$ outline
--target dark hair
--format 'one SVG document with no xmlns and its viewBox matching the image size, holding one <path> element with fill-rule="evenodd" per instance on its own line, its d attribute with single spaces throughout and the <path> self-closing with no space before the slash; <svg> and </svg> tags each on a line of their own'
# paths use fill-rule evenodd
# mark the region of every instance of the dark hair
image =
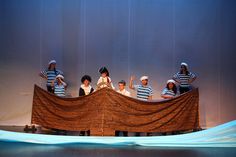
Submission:
<svg viewBox="0 0 236 157">
<path fill-rule="evenodd" d="M 84 75 L 81 79 L 82 84 L 85 80 L 88 80 L 90 83 L 92 81 L 91 77 L 88 75 Z"/>
<path fill-rule="evenodd" d="M 177 93 L 177 88 L 175 84 L 173 82 L 174 87 L 173 85 L 173 89 L 172 89 L 175 94 Z M 170 89 L 168 85 L 169 85 L 169 82 L 166 86 L 166 87 L 169 91 Z M 170 81 L 170 83 L 171 83 L 171 82 Z"/>
<path fill-rule="evenodd" d="M 101 74 L 106 73 L 106 74 L 109 78 L 109 72 L 107 68 L 105 67 L 103 67 L 99 69 L 99 71 Z"/>
<path fill-rule="evenodd" d="M 184 67 L 186 71 L 186 75 L 190 74 L 189 73 L 188 69 L 185 65 L 181 65 L 181 67 L 183 66 Z M 180 70 L 180 74 L 184 74 L 183 73 L 182 67 Z"/>
<path fill-rule="evenodd" d="M 117 83 L 122 84 L 125 86 L 126 86 L 126 82 L 123 80 L 122 80 Z"/>
<path fill-rule="evenodd" d="M 52 64 L 49 64 L 48 69 L 49 71 L 50 69 Z M 56 69 L 57 68 L 52 69 L 55 71 Z"/>
</svg>

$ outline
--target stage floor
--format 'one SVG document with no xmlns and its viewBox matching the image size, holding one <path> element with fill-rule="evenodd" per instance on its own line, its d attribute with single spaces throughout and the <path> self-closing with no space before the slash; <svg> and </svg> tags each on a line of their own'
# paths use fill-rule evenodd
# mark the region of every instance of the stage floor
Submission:
<svg viewBox="0 0 236 157">
<path fill-rule="evenodd" d="M 40 145 L 20 143 L 16 143 L 0 142 L 0 156 L 3 157 L 236 157 L 236 148 L 192 148 L 158 147 L 153 148 L 145 147 L 141 147 L 137 146 L 129 147 L 122 147 L 106 146 L 98 147 L 100 146 L 82 145 Z"/>
<path fill-rule="evenodd" d="M 236 120 L 216 127 L 201 131 L 179 135 L 165 136 L 139 137 L 98 137 L 94 136 L 92 137 L 70 136 L 43 134 L 22 133 L 24 127 L 1 127 L 0 134 L 0 157 L 22 156 L 23 157 L 56 157 L 71 157 L 75 156 L 90 157 L 112 157 L 110 156 L 119 157 L 117 156 L 136 157 L 142 156 L 151 157 L 157 157 L 161 156 L 166 157 L 222 157 L 236 157 Z"/>
</svg>

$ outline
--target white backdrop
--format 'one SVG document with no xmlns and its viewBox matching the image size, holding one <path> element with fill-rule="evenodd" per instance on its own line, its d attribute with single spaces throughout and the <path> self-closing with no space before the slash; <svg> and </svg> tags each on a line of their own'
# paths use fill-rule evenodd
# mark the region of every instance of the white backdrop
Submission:
<svg viewBox="0 0 236 157">
<path fill-rule="evenodd" d="M 235 1 L 231 0 L 128 0 L 124 1 L 116 0 L 40 0 L 36 1 L 26 0 L 0 0 L 0 69 L 1 73 L 0 80 L 1 89 L 0 94 L 0 125 L 24 125 L 30 123 L 33 92 L 33 85 L 37 84 L 45 87 L 45 82 L 37 76 L 39 71 L 47 67 L 49 59 L 56 59 L 59 67 L 65 74 L 65 78 L 69 85 L 67 93 L 77 97 L 81 78 L 85 73 L 92 76 L 94 85 L 99 77 L 98 69 L 104 65 L 109 68 L 113 82 L 116 86 L 118 81 L 122 79 L 128 81 L 129 75 L 135 75 L 139 78 L 143 74 L 150 76 L 150 83 L 154 89 L 154 99 L 160 99 L 160 94 L 165 85 L 166 80 L 172 77 L 174 73 L 178 71 L 180 62 L 184 61 L 188 63 L 191 71 L 195 72 L 198 78 L 193 85 L 200 88 L 200 103 L 201 125 L 205 127 L 211 127 L 231 120 L 236 119 L 236 109 L 235 105 L 236 97 L 235 87 L 236 88 L 234 68 L 235 54 L 236 18 Z"/>
</svg>

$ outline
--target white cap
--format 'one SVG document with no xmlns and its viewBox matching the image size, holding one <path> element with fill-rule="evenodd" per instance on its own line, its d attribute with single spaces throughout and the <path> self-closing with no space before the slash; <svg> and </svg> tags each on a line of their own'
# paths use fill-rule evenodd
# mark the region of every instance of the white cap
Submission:
<svg viewBox="0 0 236 157">
<path fill-rule="evenodd" d="M 64 79 L 64 77 L 60 74 L 55 77 L 58 78 Z"/>
<path fill-rule="evenodd" d="M 171 79 L 167 81 L 167 85 L 169 83 L 171 83 L 175 84 L 175 81 L 172 79 Z"/>
<path fill-rule="evenodd" d="M 48 65 L 49 63 L 49 65 L 54 63 L 55 64 L 56 64 L 56 60 L 52 60 L 50 61 L 49 61 Z"/>
<path fill-rule="evenodd" d="M 182 65 L 188 67 L 188 64 L 184 62 L 182 62 L 181 65 L 182 67 Z"/>
<path fill-rule="evenodd" d="M 148 76 L 142 76 L 140 79 L 140 81 L 144 80 L 148 80 Z"/>
</svg>

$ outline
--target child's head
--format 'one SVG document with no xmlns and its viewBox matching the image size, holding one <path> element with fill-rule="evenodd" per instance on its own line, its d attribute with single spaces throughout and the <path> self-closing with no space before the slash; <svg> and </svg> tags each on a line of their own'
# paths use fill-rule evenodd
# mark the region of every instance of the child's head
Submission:
<svg viewBox="0 0 236 157">
<path fill-rule="evenodd" d="M 172 80 L 168 80 L 167 83 L 167 87 L 169 90 L 174 88 L 175 84 L 175 81 L 171 79 Z"/>
<path fill-rule="evenodd" d="M 109 77 L 109 72 L 107 68 L 106 67 L 102 67 L 102 69 L 101 67 L 99 71 L 102 77 Z"/>
<path fill-rule="evenodd" d="M 81 79 L 82 84 L 86 85 L 84 86 L 89 86 L 92 80 L 90 76 L 88 75 L 84 75 Z"/>
<path fill-rule="evenodd" d="M 49 61 L 48 65 L 48 69 L 51 70 L 55 70 L 56 66 L 56 61 L 54 60 L 50 60 L 52 61 Z"/>
<path fill-rule="evenodd" d="M 188 75 L 188 64 L 183 62 L 182 61 L 180 69 L 180 73 L 187 73 Z"/>
<path fill-rule="evenodd" d="M 175 95 L 177 92 L 177 88 L 174 80 L 172 79 L 168 80 L 167 83 L 166 87 L 169 91 L 170 90 L 174 91 Z"/>
<path fill-rule="evenodd" d="M 120 80 L 122 81 L 118 82 L 119 90 L 121 90 L 121 91 L 125 89 L 126 83 L 124 80 Z"/>
<path fill-rule="evenodd" d="M 60 74 L 56 76 L 56 79 L 58 83 L 61 83 L 64 79 L 63 75 Z"/>
<path fill-rule="evenodd" d="M 142 76 L 140 79 L 142 85 L 145 86 L 148 84 L 148 76 Z"/>
</svg>

